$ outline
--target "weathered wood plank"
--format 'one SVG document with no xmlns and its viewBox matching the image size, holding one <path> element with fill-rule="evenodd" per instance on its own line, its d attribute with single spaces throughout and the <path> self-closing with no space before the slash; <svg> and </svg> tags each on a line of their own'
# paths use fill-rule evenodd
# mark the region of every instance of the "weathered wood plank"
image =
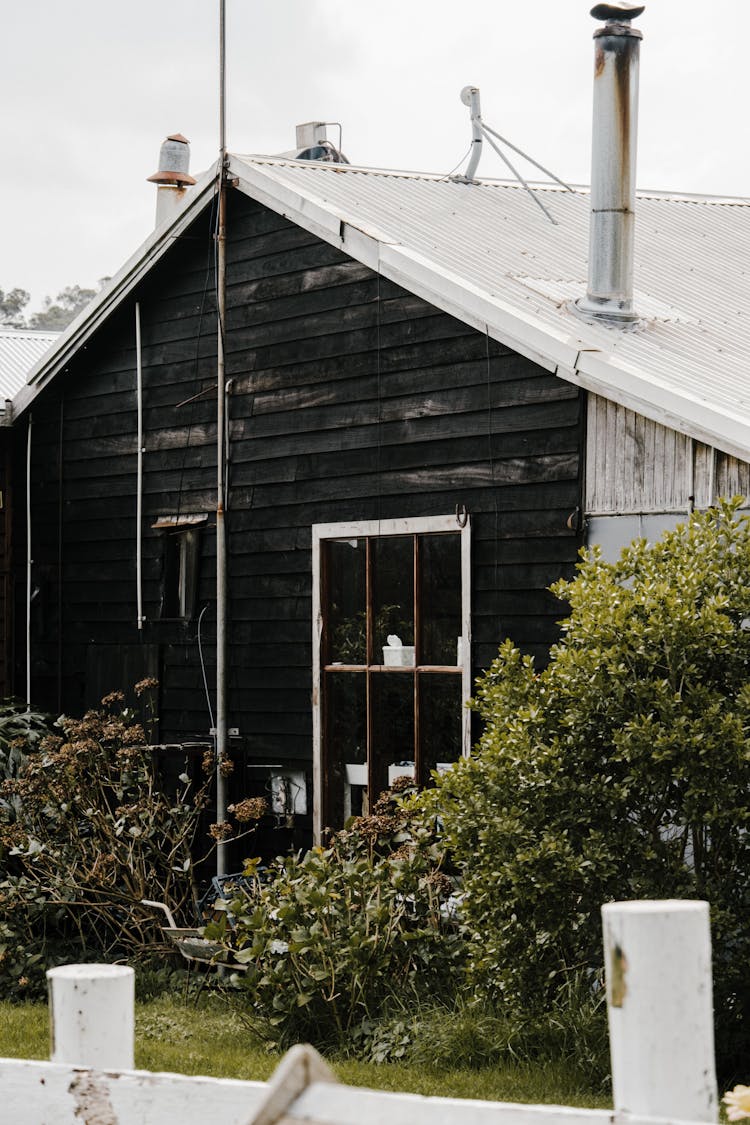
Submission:
<svg viewBox="0 0 750 1125">
<path fill-rule="evenodd" d="M 304 448 L 281 455 L 275 442 L 267 439 L 235 441 L 232 458 L 232 481 L 246 480 L 255 482 L 290 481 L 304 476 L 309 479 L 335 479 L 341 476 L 361 474 L 364 462 L 373 470 L 390 471 L 438 466 L 463 465 L 477 461 L 478 443 L 484 442 L 487 464 L 505 460 L 573 455 L 577 454 L 575 428 L 545 429 L 533 434 L 522 431 L 477 438 L 470 426 L 468 432 L 436 442 L 423 441 L 396 444 L 377 442 L 377 432 L 369 434 L 363 431 L 360 445 L 336 443 L 329 433 L 327 443 L 321 434 L 305 437 Z"/>
<path fill-rule="evenodd" d="M 367 281 L 372 283 L 372 274 L 369 268 L 350 258 L 342 261 L 312 269 L 300 270 L 287 274 L 265 277 L 230 285 L 229 290 L 229 301 L 232 306 L 240 303 L 268 302 L 341 286 L 346 286 L 356 282 Z"/>
<path fill-rule="evenodd" d="M 717 451 L 716 460 L 715 481 L 713 501 L 719 498 L 731 498 L 738 495 L 742 497 L 745 502 L 750 492 L 750 465 L 726 454 Z"/>
<path fill-rule="evenodd" d="M 12 1107 L 13 1125 L 37 1125 L 55 1120 L 56 1125 L 79 1125 L 82 1119 L 114 1125 L 142 1125 L 146 1122 L 159 1122 L 163 1125 L 202 1125 L 208 1118 L 220 1125 L 248 1125 L 269 1095 L 269 1083 L 192 1077 L 180 1074 L 154 1074 L 144 1071 L 101 1072 L 58 1063 L 5 1059 L 0 1060 L 0 1088 L 4 1105 Z M 332 1125 L 351 1125 L 352 1119 L 364 1125 L 379 1125 L 386 1119 L 394 1125 L 609 1125 L 613 1116 L 603 1109 L 578 1109 L 556 1106 L 528 1106 L 453 1098 L 427 1098 L 420 1095 L 347 1087 L 331 1082 L 315 1082 L 300 1092 L 277 1122 L 317 1122 Z"/>
<path fill-rule="evenodd" d="M 4 1106 L 12 1108 L 12 1125 L 39 1125 L 43 1122 L 53 1122 L 57 1125 L 80 1125 L 81 1121 L 99 1121 L 114 1125 L 134 1125 L 149 1121 L 159 1121 L 164 1125 L 204 1125 L 206 1120 L 221 1121 L 223 1125 L 245 1125 L 265 1094 L 266 1084 L 133 1071 L 109 1074 L 59 1064 L 2 1059 L 0 1063 L 0 1094 Z"/>
<path fill-rule="evenodd" d="M 712 481 L 711 451 L 696 443 L 695 450 L 690 439 L 622 407 L 591 395 L 589 399 L 585 509 L 592 514 L 612 514 L 687 511 L 692 482 L 692 493 L 699 507 L 708 504 Z M 726 479 L 726 488 L 745 479 L 750 490 L 750 465 L 733 469 L 734 477 Z M 722 462 L 728 466 L 732 459 Z"/>
<path fill-rule="evenodd" d="M 290 1119 L 296 1121 L 304 1120 L 325 1121 L 333 1125 L 351 1125 L 352 1120 L 361 1125 L 381 1125 L 386 1121 L 396 1125 L 459 1125 L 464 1122 L 474 1125 L 579 1125 L 611 1125 L 611 1115 L 608 1111 L 551 1106 L 532 1106 L 509 1103 L 485 1102 L 366 1090 L 337 1084 L 314 1083 L 302 1093 L 292 1107 Z"/>
</svg>

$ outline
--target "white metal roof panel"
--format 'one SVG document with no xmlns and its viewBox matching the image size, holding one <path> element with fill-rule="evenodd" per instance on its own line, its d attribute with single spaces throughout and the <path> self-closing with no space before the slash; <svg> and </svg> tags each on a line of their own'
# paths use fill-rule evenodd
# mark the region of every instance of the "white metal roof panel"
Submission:
<svg viewBox="0 0 750 1125">
<path fill-rule="evenodd" d="M 635 276 L 637 308 L 644 320 L 634 332 L 584 323 L 567 306 L 586 289 L 589 190 L 536 187 L 557 222 L 553 226 L 521 186 L 499 180 L 468 184 L 425 174 L 389 172 L 307 162 L 242 156 L 233 160 L 243 190 L 332 241 L 444 307 L 532 356 L 557 373 L 661 422 L 750 460 L 750 201 L 639 192 L 637 206 Z M 347 238 L 348 228 L 363 240 L 359 254 L 355 237 Z"/>
<path fill-rule="evenodd" d="M 25 383 L 28 373 L 48 350 L 57 338 L 60 333 L 9 329 L 0 327 L 0 401 L 12 398 Z"/>
</svg>

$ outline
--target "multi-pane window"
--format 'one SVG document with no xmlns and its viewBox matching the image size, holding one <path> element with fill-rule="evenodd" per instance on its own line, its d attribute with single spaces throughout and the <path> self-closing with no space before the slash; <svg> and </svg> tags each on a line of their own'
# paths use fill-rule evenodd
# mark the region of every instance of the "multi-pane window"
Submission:
<svg viewBox="0 0 750 1125">
<path fill-rule="evenodd" d="M 421 785 L 468 749 L 468 716 L 464 706 L 469 689 L 469 525 L 461 527 L 452 516 L 351 525 L 329 525 L 314 527 L 315 589 L 315 701 L 316 829 L 340 827 L 350 815 L 366 813 L 378 795 L 400 776 L 412 777 Z"/>
</svg>

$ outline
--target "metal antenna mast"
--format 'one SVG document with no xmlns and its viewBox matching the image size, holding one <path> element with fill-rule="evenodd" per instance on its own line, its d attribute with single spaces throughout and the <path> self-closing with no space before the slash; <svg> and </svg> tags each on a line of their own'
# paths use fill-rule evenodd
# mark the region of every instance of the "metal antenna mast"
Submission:
<svg viewBox="0 0 750 1125">
<path fill-rule="evenodd" d="M 226 136 L 226 55 L 225 0 L 219 0 L 219 138 L 220 142 L 216 244 L 217 328 L 217 483 L 216 516 L 216 693 L 215 748 L 217 822 L 221 827 L 226 820 L 226 780 L 222 767 L 227 753 L 227 686 L 226 667 L 227 645 L 226 631 L 227 613 L 227 595 L 226 582 L 227 560 L 225 514 L 226 481 L 226 390 L 224 344 L 226 296 L 226 174 L 227 159 Z M 227 874 L 226 843 L 222 838 L 217 841 L 217 876 Z"/>
<path fill-rule="evenodd" d="M 461 182 L 473 183 L 476 170 L 481 156 L 483 139 L 486 138 L 489 144 L 501 158 L 515 178 L 524 188 L 553 225 L 558 224 L 548 209 L 541 201 L 532 188 L 502 150 L 495 142 L 495 138 L 559 184 L 569 192 L 573 192 L 573 188 L 547 169 L 532 157 L 484 123 L 481 114 L 480 91 L 476 86 L 465 86 L 461 92 L 461 101 L 469 108 L 472 130 L 472 140 L 470 148 L 470 159 L 464 176 L 453 177 Z"/>
</svg>

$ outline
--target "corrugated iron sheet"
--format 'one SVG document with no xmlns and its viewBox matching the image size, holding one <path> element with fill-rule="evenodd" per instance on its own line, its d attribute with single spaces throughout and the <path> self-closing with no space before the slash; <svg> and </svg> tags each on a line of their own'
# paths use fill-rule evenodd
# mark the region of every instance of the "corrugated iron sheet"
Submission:
<svg viewBox="0 0 750 1125">
<path fill-rule="evenodd" d="M 635 276 L 636 309 L 645 319 L 635 332 L 588 325 L 568 311 L 567 302 L 586 291 L 589 200 L 587 188 L 571 193 L 548 185 L 537 189 L 559 225 L 551 225 L 520 185 L 499 181 L 466 184 L 428 175 L 344 168 L 340 166 L 240 157 L 280 185 L 330 207 L 348 224 L 419 253 L 433 265 L 534 317 L 538 323 L 632 367 L 658 387 L 661 404 L 651 414 L 671 426 L 680 418 L 680 406 L 688 397 L 746 422 L 750 456 L 750 200 L 692 197 L 640 192 L 637 201 Z"/>
<path fill-rule="evenodd" d="M 58 337 L 59 333 L 51 333 L 0 328 L 0 401 L 12 398 L 25 383 L 27 374 L 50 347 Z"/>
</svg>

